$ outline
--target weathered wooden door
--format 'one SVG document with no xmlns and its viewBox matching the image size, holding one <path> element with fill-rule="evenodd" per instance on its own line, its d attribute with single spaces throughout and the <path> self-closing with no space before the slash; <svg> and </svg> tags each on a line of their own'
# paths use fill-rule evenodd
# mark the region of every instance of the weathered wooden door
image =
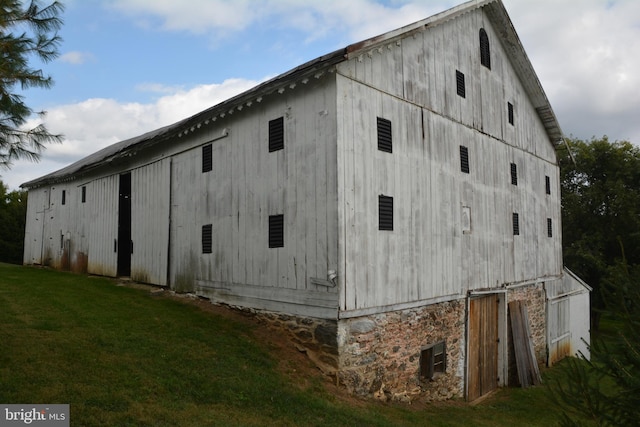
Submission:
<svg viewBox="0 0 640 427">
<path fill-rule="evenodd" d="M 495 295 L 490 295 L 471 299 L 469 307 L 469 339 L 467 393 L 467 400 L 472 401 L 484 395 L 497 388 L 498 384 L 498 348 L 499 338 L 498 331 L 499 297 Z"/>
</svg>

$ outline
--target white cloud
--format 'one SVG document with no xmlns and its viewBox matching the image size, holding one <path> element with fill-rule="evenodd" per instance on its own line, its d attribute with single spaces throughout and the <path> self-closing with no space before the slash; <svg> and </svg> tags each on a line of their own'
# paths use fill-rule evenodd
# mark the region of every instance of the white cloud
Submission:
<svg viewBox="0 0 640 427">
<path fill-rule="evenodd" d="M 45 118 L 45 124 L 51 132 L 64 134 L 66 140 L 61 144 L 49 145 L 43 154 L 41 163 L 36 164 L 20 161 L 15 162 L 10 174 L 0 171 L 3 181 L 13 189 L 17 188 L 20 184 L 66 166 L 77 160 L 109 145 L 144 133 L 178 121 L 195 114 L 249 89 L 260 82 L 241 79 L 229 79 L 219 84 L 201 85 L 188 90 L 180 90 L 161 97 L 153 104 L 131 103 L 120 103 L 113 99 L 97 98 L 89 99 L 82 102 L 50 108 Z M 39 122 L 33 121 L 27 126 L 34 126 Z"/>
<path fill-rule="evenodd" d="M 86 62 L 94 59 L 93 55 L 90 53 L 75 51 L 71 51 L 61 55 L 59 58 L 60 61 L 74 65 L 80 65 Z"/>
</svg>

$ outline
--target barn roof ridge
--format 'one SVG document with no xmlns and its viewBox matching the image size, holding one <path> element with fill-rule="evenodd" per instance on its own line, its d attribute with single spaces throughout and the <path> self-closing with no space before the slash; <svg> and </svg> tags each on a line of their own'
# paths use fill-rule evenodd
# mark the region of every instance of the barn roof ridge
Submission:
<svg viewBox="0 0 640 427">
<path fill-rule="evenodd" d="M 332 70 L 337 64 L 376 47 L 406 37 L 412 33 L 423 31 L 427 28 L 447 22 L 473 10 L 484 7 L 497 32 L 513 66 L 546 129 L 551 142 L 556 143 L 562 140 L 563 135 L 558 122 L 547 97 L 501 0 L 471 0 L 457 6 L 410 24 L 347 46 L 311 60 L 257 85 L 250 89 L 191 116 L 174 123 L 110 145 L 79 160 L 65 167 L 20 185 L 24 188 L 32 188 L 73 179 L 76 175 L 88 172 L 104 164 L 125 156 L 141 148 L 147 148 L 174 136 L 181 136 L 204 122 L 209 123 L 213 118 L 235 109 L 247 105 L 285 87 Z"/>
</svg>

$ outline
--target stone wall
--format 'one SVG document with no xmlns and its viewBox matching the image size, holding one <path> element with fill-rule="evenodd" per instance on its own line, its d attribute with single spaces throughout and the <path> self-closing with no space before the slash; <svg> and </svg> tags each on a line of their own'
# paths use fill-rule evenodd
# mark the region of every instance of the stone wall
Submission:
<svg viewBox="0 0 640 427">
<path fill-rule="evenodd" d="M 385 400 L 410 400 L 412 396 L 419 394 L 429 400 L 444 400 L 464 394 L 464 373 L 465 299 L 435 304 L 424 307 L 340 320 L 338 340 L 340 349 L 338 379 L 351 392 L 359 395 L 372 396 Z M 433 380 L 420 380 L 420 356 L 422 347 L 446 340 L 446 373 Z"/>
</svg>

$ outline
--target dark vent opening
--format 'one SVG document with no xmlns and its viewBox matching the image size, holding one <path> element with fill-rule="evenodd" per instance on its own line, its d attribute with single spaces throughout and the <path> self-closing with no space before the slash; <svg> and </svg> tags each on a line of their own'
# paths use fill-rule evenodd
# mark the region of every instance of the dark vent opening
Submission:
<svg viewBox="0 0 640 427">
<path fill-rule="evenodd" d="M 378 150 L 385 152 L 392 153 L 392 126 L 391 121 L 383 118 L 377 117 Z"/>
<path fill-rule="evenodd" d="M 284 247 L 284 215 L 280 214 L 281 215 L 275 215 L 269 216 L 269 233 L 268 238 L 269 248 L 273 248 Z"/>
<path fill-rule="evenodd" d="M 394 229 L 393 224 L 393 197 L 379 195 L 379 230 L 386 230 L 391 231 Z"/>
<path fill-rule="evenodd" d="M 551 218 L 547 218 L 547 234 L 549 238 L 553 237 L 553 233 L 552 220 Z"/>
<path fill-rule="evenodd" d="M 551 187 L 550 178 L 549 176 L 545 176 L 545 186 L 546 194 L 550 195 L 551 193 Z"/>
<path fill-rule="evenodd" d="M 285 118 L 282 117 L 269 121 L 269 152 L 272 152 L 284 149 L 284 119 Z"/>
<path fill-rule="evenodd" d="M 514 125 L 514 110 L 513 105 L 514 104 L 508 103 L 508 120 L 511 125 Z"/>
<path fill-rule="evenodd" d="M 480 44 L 480 48 L 481 64 L 491 70 L 490 48 L 488 36 L 485 30 L 481 27 L 479 34 Z"/>
<path fill-rule="evenodd" d="M 517 213 L 513 213 L 512 219 L 513 225 L 513 235 L 518 235 L 520 234 L 519 223 L 519 214 Z"/>
<path fill-rule="evenodd" d="M 469 159 L 468 148 L 465 146 L 460 146 L 460 157 L 461 171 L 464 173 L 470 173 Z"/>
<path fill-rule="evenodd" d="M 207 254 L 212 253 L 212 224 L 202 225 L 202 253 Z"/>
<path fill-rule="evenodd" d="M 202 147 L 202 172 L 205 173 L 211 171 L 212 171 L 212 146 L 213 145 L 209 144 Z"/>
<path fill-rule="evenodd" d="M 84 203 L 86 202 L 86 186 L 83 186 L 81 189 L 81 202 Z"/>
<path fill-rule="evenodd" d="M 61 204 L 64 205 L 66 204 L 66 190 L 62 190 L 62 195 Z"/>
<path fill-rule="evenodd" d="M 511 175 L 511 184 L 516 186 L 518 185 L 517 170 L 517 166 L 515 163 L 511 163 L 510 167 Z"/>
<path fill-rule="evenodd" d="M 457 94 L 463 98 L 467 97 L 466 96 L 465 79 L 465 75 L 461 72 L 457 70 L 456 71 L 456 78 Z"/>
</svg>

